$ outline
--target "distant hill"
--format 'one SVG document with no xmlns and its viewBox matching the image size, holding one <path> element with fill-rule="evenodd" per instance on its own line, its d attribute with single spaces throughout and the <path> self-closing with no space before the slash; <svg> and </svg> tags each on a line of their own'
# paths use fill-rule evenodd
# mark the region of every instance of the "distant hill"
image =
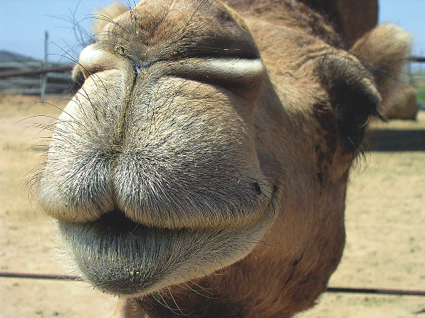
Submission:
<svg viewBox="0 0 425 318">
<path fill-rule="evenodd" d="M 15 53 L 7 51 L 1 50 L 0 51 L 0 63 L 11 62 L 40 62 L 41 64 L 41 61 L 28 57 Z"/>
</svg>

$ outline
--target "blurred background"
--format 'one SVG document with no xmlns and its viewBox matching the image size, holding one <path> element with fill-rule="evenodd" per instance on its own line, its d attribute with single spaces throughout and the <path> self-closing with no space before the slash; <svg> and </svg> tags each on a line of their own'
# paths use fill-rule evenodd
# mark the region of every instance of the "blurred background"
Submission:
<svg viewBox="0 0 425 318">
<path fill-rule="evenodd" d="M 0 272 L 9 273 L 52 274 L 77 274 L 64 256 L 61 243 L 56 238 L 56 226 L 52 220 L 44 216 L 37 205 L 30 199 L 31 170 L 41 162 L 48 149 L 49 136 L 57 118 L 70 99 L 73 86 L 70 71 L 81 51 L 92 40 L 90 26 L 95 16 L 91 13 L 110 4 L 111 0 L 0 0 Z M 414 35 L 414 41 L 411 62 L 406 66 L 399 96 L 392 101 L 391 112 L 383 114 L 391 120 L 385 123 L 373 121 L 369 131 L 370 148 L 353 166 L 347 191 L 346 212 L 347 243 L 341 263 L 330 281 L 330 287 L 344 287 L 425 290 L 425 63 L 420 62 L 425 56 L 425 39 L 424 28 L 425 0 L 380 0 L 379 21 L 396 23 Z M 86 282 L 11 278 L 0 277 L 0 318 L 27 317 L 31 318 L 56 317 L 110 317 L 117 298 L 97 292 Z M 320 297 L 318 306 L 296 317 L 303 318 L 425 318 L 425 297 L 416 296 L 325 293 Z M 131 7 L 136 0 L 124 0 Z"/>
<path fill-rule="evenodd" d="M 112 0 L 92 0 L 88 1 L 68 0 L 55 1 L 51 0 L 14 0 L 0 0 L 0 71 L 22 69 L 33 67 L 73 64 L 78 58 L 80 52 L 91 40 L 91 24 L 95 18 L 93 12 L 100 8 L 110 4 Z M 425 9 L 425 0 L 380 0 L 379 5 L 379 22 L 389 22 L 396 23 L 414 35 L 412 57 L 425 57 L 425 36 L 423 24 Z M 412 62 L 406 70 L 408 74 L 406 81 L 412 82 L 417 92 L 417 102 L 422 108 L 425 101 L 425 88 L 423 87 L 425 64 Z M 16 80 L 12 83 L 8 80 L 0 80 L 0 92 L 18 92 L 27 86 L 28 90 L 23 90 L 24 93 L 35 93 L 40 90 L 39 83 L 31 83 L 27 77 L 19 87 L 10 87 Z M 69 79 L 69 71 L 67 74 L 49 73 L 45 80 L 51 84 L 47 86 L 47 92 L 58 92 Z M 126 0 L 125 4 L 132 7 L 136 0 Z"/>
</svg>

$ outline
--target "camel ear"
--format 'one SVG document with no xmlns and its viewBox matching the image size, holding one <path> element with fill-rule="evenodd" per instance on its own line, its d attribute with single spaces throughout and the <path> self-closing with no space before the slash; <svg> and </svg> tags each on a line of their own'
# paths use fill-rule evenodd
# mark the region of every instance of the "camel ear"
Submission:
<svg viewBox="0 0 425 318">
<path fill-rule="evenodd" d="M 385 108 L 397 95 L 402 87 L 402 71 L 411 51 L 413 38 L 411 34 L 405 31 L 400 27 L 394 24 L 383 24 L 373 29 L 358 40 L 349 51 L 366 65 L 373 74 L 380 93 L 382 97 L 382 102 L 379 111 L 385 113 Z"/>
<path fill-rule="evenodd" d="M 96 19 L 92 26 L 92 31 L 98 38 L 98 34 L 101 33 L 105 26 L 115 18 L 129 10 L 129 8 L 120 2 L 115 1 L 108 6 L 98 10 L 93 14 L 96 18 Z"/>
</svg>

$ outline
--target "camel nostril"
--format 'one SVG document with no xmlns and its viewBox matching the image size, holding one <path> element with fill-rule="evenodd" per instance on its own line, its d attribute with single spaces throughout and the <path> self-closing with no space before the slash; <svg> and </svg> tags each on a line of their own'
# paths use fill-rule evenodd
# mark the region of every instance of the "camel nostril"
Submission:
<svg viewBox="0 0 425 318">
<path fill-rule="evenodd" d="M 260 185 L 258 181 L 254 182 L 253 185 L 255 190 L 259 195 L 263 193 L 262 192 Z"/>
</svg>

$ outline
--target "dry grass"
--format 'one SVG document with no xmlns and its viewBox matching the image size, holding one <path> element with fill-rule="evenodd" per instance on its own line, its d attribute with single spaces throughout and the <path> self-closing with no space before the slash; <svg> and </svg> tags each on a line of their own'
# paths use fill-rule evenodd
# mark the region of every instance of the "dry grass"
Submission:
<svg viewBox="0 0 425 318">
<path fill-rule="evenodd" d="M 394 288 L 403 289 L 425 289 L 425 112 L 419 114 L 418 121 L 392 121 L 388 124 L 374 123 L 371 135 L 371 144 L 374 150 L 358 161 L 352 171 L 348 193 L 346 217 L 347 243 L 343 259 L 337 271 L 331 279 L 330 285 L 335 286 Z M 58 244 L 54 239 L 55 227 L 52 221 L 43 216 L 36 205 L 28 201 L 28 194 L 24 191 L 25 175 L 34 167 L 45 147 L 31 147 L 49 133 L 33 126 L 34 123 L 51 124 L 61 111 L 52 105 L 64 107 L 69 97 L 49 97 L 47 105 L 38 104 L 35 97 L 0 95 L 0 270 L 5 271 L 60 274 L 69 272 L 68 264 L 56 251 Z M 112 297 L 100 294 L 84 283 L 0 278 L 0 317 L 106 317 L 111 313 L 115 301 Z M 297 317 L 302 318 L 334 318 L 383 317 L 390 318 L 425 317 L 425 314 L 415 314 L 425 308 L 425 298 L 406 296 L 384 296 L 333 294 L 328 293 L 322 296 L 317 307 Z"/>
</svg>

